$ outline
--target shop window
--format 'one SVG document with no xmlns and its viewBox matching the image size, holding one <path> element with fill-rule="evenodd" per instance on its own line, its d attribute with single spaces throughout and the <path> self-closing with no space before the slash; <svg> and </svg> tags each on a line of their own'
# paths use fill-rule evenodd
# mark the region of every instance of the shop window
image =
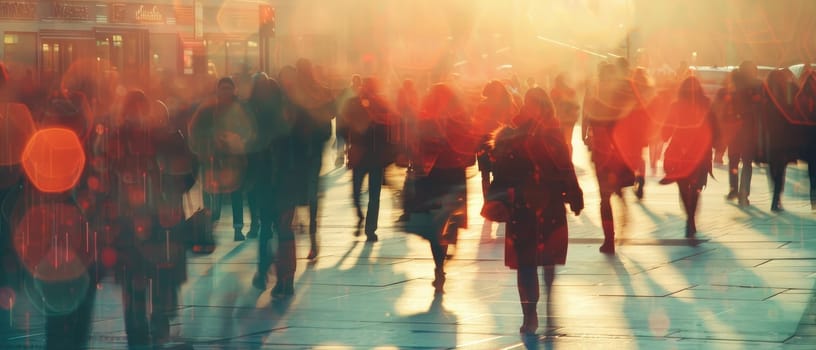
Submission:
<svg viewBox="0 0 816 350">
<path fill-rule="evenodd" d="M 183 71 L 185 75 L 189 75 L 193 74 L 194 71 L 193 67 L 194 57 L 193 59 L 194 54 L 192 49 L 184 49 L 183 52 Z"/>
<path fill-rule="evenodd" d="M 150 68 L 154 74 L 163 74 L 170 72 L 177 75 L 183 67 L 183 52 L 179 49 L 180 43 L 178 34 L 150 34 L 149 40 L 149 44 L 151 59 Z"/>
<path fill-rule="evenodd" d="M 15 34 L 5 34 L 4 37 L 4 44 L 7 45 L 13 45 L 18 43 L 19 41 L 19 36 Z"/>
</svg>

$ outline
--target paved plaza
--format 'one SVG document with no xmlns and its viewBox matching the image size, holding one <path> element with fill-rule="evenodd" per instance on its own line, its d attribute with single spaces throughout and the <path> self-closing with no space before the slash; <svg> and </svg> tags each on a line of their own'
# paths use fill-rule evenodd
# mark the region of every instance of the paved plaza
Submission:
<svg viewBox="0 0 816 350">
<path fill-rule="evenodd" d="M 199 349 L 613 349 L 816 349 L 816 214 L 809 205 L 806 164 L 790 165 L 784 200 L 785 213 L 772 214 L 765 169 L 756 166 L 750 208 L 743 209 L 724 199 L 728 187 L 726 170 L 718 165 L 703 194 L 699 216 L 699 241 L 692 245 L 684 239 L 684 220 L 676 185 L 658 186 L 659 176 L 648 176 L 644 199 L 638 203 L 631 190 L 625 192 L 625 202 L 614 202 L 619 242 L 615 257 L 597 252 L 602 240 L 597 185 L 584 147 L 576 147 L 575 159 L 587 206 L 580 217 L 570 216 L 570 246 L 566 265 L 558 268 L 551 301 L 538 303 L 541 326 L 537 337 L 522 338 L 517 331 L 522 320 L 514 272 L 503 266 L 504 226 L 484 221 L 478 214 L 481 204 L 479 177 L 474 169 L 469 170 L 469 229 L 462 231 L 453 259 L 448 262 L 444 296 L 433 295 L 433 264 L 427 241 L 400 231 L 395 222 L 399 214 L 394 188 L 401 186 L 400 169 L 389 169 L 383 197 L 378 242 L 373 244 L 353 235 L 356 219 L 351 203 L 351 172 L 326 164 L 319 234 L 321 243 L 320 257 L 313 263 L 305 259 L 309 248 L 308 235 L 298 234 L 298 262 L 294 297 L 278 301 L 251 286 L 257 253 L 257 240 L 232 242 L 231 218 L 226 207 L 217 228 L 219 244 L 212 256 L 192 256 L 178 319 L 173 324 L 174 337 Z M 119 286 L 107 279 L 100 284 L 96 300 L 91 344 L 93 349 L 124 349 L 126 344 Z M 44 317 L 32 308 L 24 295 L 18 295 L 12 310 L 0 310 L 0 349 L 36 349 L 43 345 Z M 298 222 L 306 223 L 306 210 L 299 212 Z"/>
</svg>

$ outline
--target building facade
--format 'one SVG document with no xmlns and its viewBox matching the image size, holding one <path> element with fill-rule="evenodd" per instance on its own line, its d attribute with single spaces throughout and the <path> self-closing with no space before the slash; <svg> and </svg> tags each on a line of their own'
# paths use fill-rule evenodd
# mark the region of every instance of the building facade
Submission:
<svg viewBox="0 0 816 350">
<path fill-rule="evenodd" d="M 0 59 L 5 62 L 13 76 L 31 74 L 42 80 L 63 76 L 77 69 L 93 69 L 101 73 L 115 73 L 124 81 L 143 81 L 145 77 L 168 73 L 189 75 L 208 74 L 219 76 L 234 74 L 242 70 L 257 68 L 260 64 L 258 29 L 258 1 L 173 0 L 109 1 L 54 1 L 0 0 L 0 35 L 4 39 L 0 49 Z"/>
</svg>

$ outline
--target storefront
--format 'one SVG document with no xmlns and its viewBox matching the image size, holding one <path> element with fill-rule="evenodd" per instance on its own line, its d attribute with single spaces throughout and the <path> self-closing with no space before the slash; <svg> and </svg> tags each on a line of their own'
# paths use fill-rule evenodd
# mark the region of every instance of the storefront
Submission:
<svg viewBox="0 0 816 350">
<path fill-rule="evenodd" d="M 0 49 L 0 60 L 5 62 L 14 77 L 20 77 L 28 72 L 41 81 L 63 76 L 75 66 L 93 66 L 102 73 L 116 75 L 124 81 L 134 82 L 167 73 L 175 74 L 224 76 L 256 71 L 262 68 L 258 30 L 260 2 L 252 0 L 221 0 L 63 1 L 0 0 L 0 34 L 4 38 Z"/>
</svg>

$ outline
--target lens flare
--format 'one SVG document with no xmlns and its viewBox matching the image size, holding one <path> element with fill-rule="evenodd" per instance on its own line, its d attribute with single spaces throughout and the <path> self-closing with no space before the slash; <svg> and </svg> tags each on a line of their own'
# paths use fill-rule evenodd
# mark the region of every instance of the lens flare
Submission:
<svg viewBox="0 0 816 350">
<path fill-rule="evenodd" d="M 46 281 L 35 278 L 24 281 L 23 290 L 32 306 L 44 314 L 49 316 L 66 315 L 74 311 L 86 300 L 88 291 L 90 287 L 90 278 L 86 271 L 75 278 L 67 280 L 55 281 Z"/>
<path fill-rule="evenodd" d="M 86 159 L 83 147 L 77 135 L 72 130 L 61 128 L 47 128 L 38 131 L 31 137 L 22 153 L 22 164 L 26 175 L 33 185 L 39 190 L 46 193 L 55 193 L 67 191 L 77 184 L 84 169 Z"/>
</svg>

